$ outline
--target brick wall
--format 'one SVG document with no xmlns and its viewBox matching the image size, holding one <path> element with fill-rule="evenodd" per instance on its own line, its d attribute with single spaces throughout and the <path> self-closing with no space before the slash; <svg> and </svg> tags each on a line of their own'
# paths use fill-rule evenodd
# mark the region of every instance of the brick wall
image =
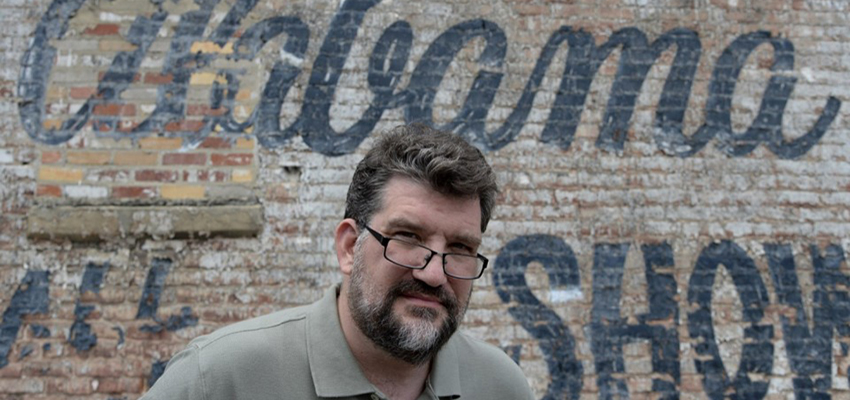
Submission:
<svg viewBox="0 0 850 400">
<path fill-rule="evenodd" d="M 135 399 L 157 378 L 168 359 L 194 337 L 239 320 L 315 300 L 340 278 L 333 255 L 331 232 L 341 216 L 350 173 L 375 133 L 405 122 L 424 121 L 457 132 L 485 151 L 499 175 L 502 191 L 482 248 L 493 264 L 477 284 L 463 329 L 505 350 L 524 369 L 538 398 L 723 399 L 847 398 L 850 394 L 849 270 L 846 259 L 850 243 L 850 117 L 845 104 L 850 98 L 850 2 L 825 0 L 493 1 L 166 1 L 0 0 L 0 309 L 0 397 L 44 399 Z"/>
</svg>

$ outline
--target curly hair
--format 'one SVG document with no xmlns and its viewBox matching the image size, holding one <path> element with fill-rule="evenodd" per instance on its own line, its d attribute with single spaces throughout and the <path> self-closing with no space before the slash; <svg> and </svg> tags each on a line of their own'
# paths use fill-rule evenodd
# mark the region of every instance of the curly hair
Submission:
<svg viewBox="0 0 850 400">
<path fill-rule="evenodd" d="M 347 194 L 344 218 L 352 218 L 361 226 L 366 225 L 382 205 L 383 190 L 390 178 L 398 176 L 408 178 L 425 185 L 442 194 L 455 197 L 479 197 L 481 212 L 481 232 L 485 231 L 492 214 L 498 189 L 495 174 L 480 151 L 455 134 L 438 130 L 421 124 L 399 126 L 382 135 L 357 166 Z"/>
</svg>

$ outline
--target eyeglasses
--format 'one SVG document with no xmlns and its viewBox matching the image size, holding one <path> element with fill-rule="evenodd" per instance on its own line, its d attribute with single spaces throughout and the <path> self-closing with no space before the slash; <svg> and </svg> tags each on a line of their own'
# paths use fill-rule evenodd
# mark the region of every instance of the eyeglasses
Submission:
<svg viewBox="0 0 850 400">
<path fill-rule="evenodd" d="M 458 279 L 473 280 L 481 277 L 488 263 L 488 259 L 480 254 L 473 255 L 457 253 L 440 253 L 423 246 L 400 239 L 386 237 L 368 226 L 364 227 L 377 239 L 384 248 L 384 255 L 385 259 L 399 266 L 412 269 L 424 269 L 435 255 L 441 255 L 443 272 L 448 276 Z"/>
</svg>

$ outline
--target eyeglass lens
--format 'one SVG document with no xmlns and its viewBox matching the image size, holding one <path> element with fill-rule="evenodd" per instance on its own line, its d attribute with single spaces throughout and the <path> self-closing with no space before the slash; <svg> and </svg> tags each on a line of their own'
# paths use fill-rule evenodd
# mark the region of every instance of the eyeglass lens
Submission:
<svg viewBox="0 0 850 400">
<path fill-rule="evenodd" d="M 388 241 L 386 249 L 386 257 L 391 261 L 408 267 L 417 268 L 422 268 L 427 264 L 432 254 L 431 250 L 420 246 L 396 239 L 392 239 Z M 470 278 L 479 276 L 481 263 L 479 259 L 475 256 L 462 255 L 456 254 L 447 254 L 445 257 L 445 269 L 448 274 L 459 277 L 466 277 Z"/>
</svg>

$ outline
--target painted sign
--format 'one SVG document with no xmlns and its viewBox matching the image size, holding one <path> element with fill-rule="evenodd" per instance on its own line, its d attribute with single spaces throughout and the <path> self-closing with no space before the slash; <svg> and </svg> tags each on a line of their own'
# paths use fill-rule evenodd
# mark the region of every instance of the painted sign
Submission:
<svg viewBox="0 0 850 400">
<path fill-rule="evenodd" d="M 807 133 L 788 140 L 782 130 L 782 117 L 797 79 L 787 74 L 794 71 L 794 45 L 790 40 L 761 31 L 742 34 L 727 46 L 715 63 L 705 107 L 705 121 L 693 135 L 683 134 L 685 112 L 702 50 L 698 32 L 683 28 L 672 29 L 651 42 L 643 31 L 630 26 L 614 32 L 605 43 L 597 46 L 591 33 L 565 25 L 549 35 L 516 106 L 502 125 L 491 132 L 484 128 L 486 120 L 502 79 L 508 39 L 499 24 L 481 18 L 454 24 L 432 41 L 416 66 L 405 89 L 397 87 L 409 57 L 415 32 L 408 22 L 398 21 L 387 27 L 376 42 L 369 60 L 367 79 L 372 101 L 356 123 L 341 133 L 331 127 L 329 114 L 338 82 L 364 16 L 379 0 L 345 0 L 334 17 L 312 66 L 299 117 L 287 128 L 280 125 L 281 104 L 298 76 L 311 34 L 307 25 L 296 16 L 273 16 L 248 27 L 234 43 L 231 60 L 252 60 L 271 39 L 285 34 L 281 58 L 272 66 L 260 100 L 248 119 L 240 123 L 232 116 L 242 72 L 224 69 L 217 71 L 226 83 L 215 83 L 209 95 L 210 112 L 196 130 L 173 132 L 197 144 L 219 126 L 225 133 L 244 133 L 250 129 L 264 147 L 279 147 L 298 134 L 312 150 L 327 155 L 351 154 L 375 127 L 385 111 L 402 107 L 405 121 L 433 124 L 433 99 L 452 61 L 468 42 L 482 38 L 486 44 L 477 61 L 480 68 L 456 117 L 439 128 L 455 132 L 485 150 L 498 150 L 514 140 L 526 122 L 534 99 L 557 50 L 566 43 L 569 51 L 561 80 L 540 140 L 569 150 L 592 82 L 602 63 L 618 48 L 622 53 L 596 142 L 597 147 L 612 151 L 622 151 L 635 104 L 649 70 L 665 50 L 675 47 L 677 51 L 657 105 L 653 136 L 658 149 L 677 157 L 691 157 L 715 138 L 719 149 L 732 157 L 748 155 L 761 143 L 780 158 L 796 158 L 808 152 L 821 139 L 836 116 L 842 102 L 830 96 L 816 122 Z M 223 46 L 233 38 L 244 17 L 255 7 L 257 0 L 236 0 L 224 19 L 207 37 L 203 36 L 218 0 L 197 1 L 200 9 L 182 14 L 161 73 L 171 79 L 158 87 L 156 108 L 144 121 L 127 130 L 120 129 L 120 117 L 93 114 L 97 107 L 122 104 L 121 95 L 130 85 L 167 15 L 157 0 L 151 0 L 161 10 L 148 16 L 138 16 L 125 36 L 137 49 L 117 53 L 93 96 L 57 129 L 44 129 L 45 96 L 56 51 L 51 42 L 62 40 L 70 19 L 86 0 L 54 0 L 38 25 L 32 44 L 24 57 L 18 85 L 21 124 L 33 140 L 54 145 L 68 141 L 89 122 L 103 136 L 139 138 L 164 131 L 167 124 L 182 121 L 186 112 L 186 98 L 191 75 L 211 64 L 217 54 L 190 51 L 192 44 L 203 40 Z M 756 47 L 770 45 L 774 53 L 770 77 L 757 115 L 744 133 L 734 133 L 731 121 L 732 98 L 743 66 Z"/>
<path fill-rule="evenodd" d="M 652 358 L 652 390 L 664 399 L 678 399 L 681 381 L 680 309 L 676 299 L 681 287 L 671 271 L 677 267 L 670 243 L 644 244 L 639 247 L 644 263 L 648 313 L 636 315 L 637 323 L 628 323 L 620 308 L 625 261 L 631 243 L 599 243 L 594 246 L 593 265 L 589 268 L 580 268 L 573 250 L 561 238 L 545 235 L 529 235 L 515 238 L 502 248 L 493 266 L 494 282 L 498 293 L 510 313 L 536 341 L 546 361 L 550 379 L 544 399 L 579 398 L 584 372 L 576 353 L 576 330 L 589 332 L 600 399 L 627 398 L 630 390 L 621 376 L 625 371 L 623 347 L 632 342 L 641 340 L 650 342 Z M 775 339 L 774 325 L 764 315 L 771 303 L 767 287 L 749 254 L 734 241 L 723 241 L 703 247 L 687 281 L 687 341 L 699 356 L 694 361 L 707 396 L 714 400 L 724 399 L 730 391 L 743 399 L 760 399 L 765 397 L 774 367 Z M 793 373 L 793 385 L 797 398 L 829 399 L 833 376 L 833 345 L 839 343 L 843 355 L 850 353 L 847 343 L 836 339 L 850 337 L 850 276 L 840 271 L 845 265 L 844 249 L 838 245 L 808 247 L 814 271 L 813 321 L 808 320 L 794 256 L 790 244 L 765 242 L 763 248 L 778 303 L 795 311 L 792 316 L 782 315 L 781 322 L 786 357 Z M 721 358 L 712 309 L 713 287 L 721 265 L 730 274 L 742 306 L 744 342 L 736 375 L 731 374 Z M 581 270 L 592 272 L 592 309 L 587 326 L 566 326 L 556 312 L 534 295 L 526 280 L 526 270 L 532 262 L 540 263 L 546 271 L 552 288 L 580 291 Z M 25 315 L 48 313 L 49 277 L 48 271 L 28 271 L 4 313 L 0 331 L 0 367 L 7 365 L 9 353 Z M 183 307 L 180 314 L 161 319 L 156 312 L 171 260 L 155 258 L 145 281 L 136 319 L 151 319 L 154 323 L 143 326 L 140 330 L 155 333 L 164 330 L 178 330 L 199 323 L 190 307 Z M 97 336 L 90 333 L 85 319 L 95 306 L 76 302 L 75 319 L 68 342 L 83 353 L 97 344 Z M 79 293 L 98 292 L 110 265 L 86 265 Z M 167 360 L 153 360 L 150 382 L 156 381 Z M 37 337 L 49 337 L 52 333 L 41 325 L 29 325 Z"/>
</svg>

